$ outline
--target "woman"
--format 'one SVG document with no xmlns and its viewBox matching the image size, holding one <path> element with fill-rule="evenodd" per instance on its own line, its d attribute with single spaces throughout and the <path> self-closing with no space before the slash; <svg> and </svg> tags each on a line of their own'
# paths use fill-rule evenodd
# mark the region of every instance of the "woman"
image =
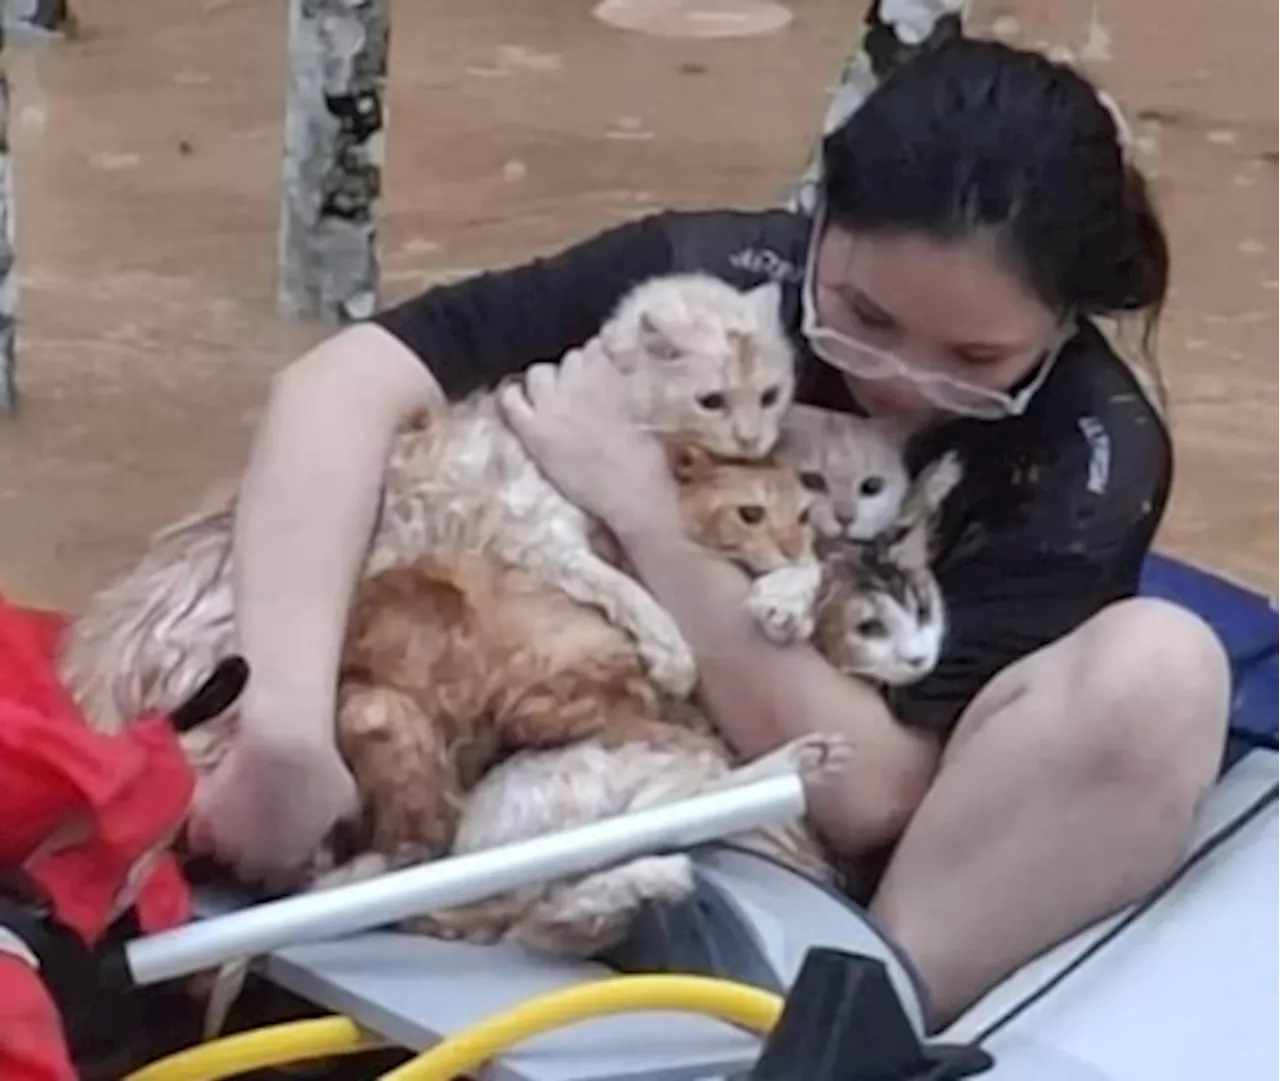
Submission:
<svg viewBox="0 0 1280 1081">
<path fill-rule="evenodd" d="M 1229 697 L 1226 661 L 1210 630 L 1182 610 L 1133 598 L 1140 564 L 1163 512 L 1171 474 L 1169 437 L 1159 417 L 1090 318 L 1135 312 L 1155 324 L 1169 282 L 1165 233 L 1093 87 L 1068 68 L 999 44 L 957 40 L 907 65 L 825 142 L 822 206 L 811 222 L 783 211 L 664 213 L 610 230 L 556 256 L 430 291 L 335 336 L 277 376 L 244 482 L 235 563 L 242 643 L 255 674 L 246 699 L 246 740 L 199 795 L 196 836 L 248 874 L 278 873 L 352 806 L 353 790 L 331 736 L 334 679 L 347 606 L 379 497 L 379 477 L 394 427 L 408 415 L 525 369 L 524 385 L 503 396 L 510 421 L 559 487 L 613 528 L 647 585 L 672 612 L 697 652 L 705 702 L 729 741 L 755 755 L 805 730 L 842 730 L 858 748 L 845 782 L 814 814 L 834 847 L 849 855 L 895 847 L 870 911 L 917 965 L 939 1025 L 1036 952 L 1152 888 L 1179 861 L 1199 799 L 1216 775 Z M 627 288 L 655 273 L 704 269 L 742 286 L 781 280 L 785 314 L 802 355 L 801 401 L 910 420 L 918 459 L 955 445 L 967 460 L 967 477 L 946 508 L 939 571 L 953 623 L 938 671 L 890 705 L 866 687 L 841 678 L 810 648 L 774 649 L 744 619 L 742 576 L 684 542 L 661 455 L 623 416 L 606 367 L 553 362 L 590 336 Z"/>
</svg>

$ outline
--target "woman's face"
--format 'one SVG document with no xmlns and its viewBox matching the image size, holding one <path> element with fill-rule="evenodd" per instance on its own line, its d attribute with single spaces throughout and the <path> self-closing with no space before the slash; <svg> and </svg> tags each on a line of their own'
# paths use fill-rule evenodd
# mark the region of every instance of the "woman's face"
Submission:
<svg viewBox="0 0 1280 1081">
<path fill-rule="evenodd" d="M 1063 341 L 1063 322 L 1000 263 L 992 241 L 980 234 L 951 241 L 938 241 L 919 234 L 853 234 L 829 224 L 818 242 L 807 285 L 815 327 L 809 337 L 819 355 L 841 370 L 854 397 L 869 413 L 922 423 L 936 415 L 949 413 L 997 419 L 1011 410 L 986 391 L 1007 392 L 1045 362 Z"/>
</svg>

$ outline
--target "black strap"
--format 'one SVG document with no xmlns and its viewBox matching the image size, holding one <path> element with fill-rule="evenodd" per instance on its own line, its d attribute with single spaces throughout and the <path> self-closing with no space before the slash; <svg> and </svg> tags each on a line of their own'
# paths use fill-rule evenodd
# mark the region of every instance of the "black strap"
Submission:
<svg viewBox="0 0 1280 1081">
<path fill-rule="evenodd" d="M 21 940 L 39 961 L 39 975 L 58 1009 L 73 1062 L 82 1081 L 115 1078 L 136 1065 L 136 1056 L 146 1039 L 135 989 L 123 952 L 122 942 L 138 933 L 131 914 L 119 922 L 99 948 L 90 948 L 78 934 L 59 921 L 39 886 L 19 868 L 0 868 L 0 924 Z"/>
<path fill-rule="evenodd" d="M 185 731 L 205 721 L 218 716 L 233 705 L 243 692 L 249 677 L 249 666 L 242 656 L 234 655 L 219 662 L 204 683 L 187 699 L 172 711 L 171 720 L 176 730 Z"/>
</svg>

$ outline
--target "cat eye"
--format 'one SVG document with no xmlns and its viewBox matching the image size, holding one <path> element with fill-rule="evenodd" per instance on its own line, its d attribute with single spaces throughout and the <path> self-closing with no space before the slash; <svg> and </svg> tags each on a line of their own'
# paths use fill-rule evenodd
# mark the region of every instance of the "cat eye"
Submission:
<svg viewBox="0 0 1280 1081">
<path fill-rule="evenodd" d="M 883 478 L 878 476 L 872 476 L 863 480 L 859 490 L 861 495 L 871 497 L 879 494 L 884 490 L 885 482 Z"/>
<path fill-rule="evenodd" d="M 721 393 L 710 393 L 696 397 L 697 404 L 702 408 L 708 411 L 723 411 L 727 405 L 727 400 L 725 395 Z"/>
<path fill-rule="evenodd" d="M 825 477 L 820 473 L 810 471 L 806 471 L 799 474 L 799 480 L 803 487 L 810 491 L 818 493 L 827 493 L 828 487 Z"/>
<path fill-rule="evenodd" d="M 765 514 L 765 510 L 763 506 L 759 505 L 744 505 L 737 508 L 738 514 L 740 518 L 745 524 L 752 525 L 758 525 L 764 520 Z"/>
<path fill-rule="evenodd" d="M 777 404 L 781 395 L 781 389 L 775 386 L 767 389 L 763 392 L 760 399 L 761 405 L 765 408 L 769 408 Z"/>
<path fill-rule="evenodd" d="M 878 618 L 867 618 L 856 624 L 855 631 L 861 636 L 867 638 L 879 638 L 887 636 L 888 632 L 887 626 L 883 620 Z"/>
</svg>

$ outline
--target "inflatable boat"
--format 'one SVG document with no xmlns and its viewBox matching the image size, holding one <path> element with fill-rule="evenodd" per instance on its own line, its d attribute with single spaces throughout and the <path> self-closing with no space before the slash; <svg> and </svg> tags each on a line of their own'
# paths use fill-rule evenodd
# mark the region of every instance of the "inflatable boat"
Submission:
<svg viewBox="0 0 1280 1081">
<path fill-rule="evenodd" d="M 988 1059 L 976 1069 L 999 1081 L 1190 1081 L 1221 1075 L 1236 1081 L 1271 1081 L 1278 1075 L 1277 1020 L 1280 1015 L 1280 813 L 1277 808 L 1277 613 L 1271 600 L 1183 563 L 1153 556 L 1146 569 L 1142 592 L 1188 606 L 1209 620 L 1229 650 L 1235 684 L 1231 732 L 1219 781 L 1203 808 L 1186 859 L 1172 880 L 1146 901 L 1089 928 L 1021 968 L 930 1042 L 981 1049 Z M 524 1002 L 578 987 L 601 986 L 623 969 L 666 968 L 727 978 L 783 995 L 798 991 L 805 963 L 824 950 L 874 960 L 914 1036 L 925 1043 L 919 997 L 904 961 L 855 904 L 756 854 L 712 844 L 698 850 L 697 916 L 709 933 L 691 928 L 673 957 L 623 957 L 621 966 L 548 960 L 509 946 L 479 947 L 377 931 L 273 951 L 260 967 L 267 978 L 403 1048 L 425 1049 Z M 485 1076 L 503 1081 L 667 1081 L 760 1076 L 761 1040 L 734 1025 L 686 1013 L 658 1011 L 596 1017 L 535 1037 L 497 1057 Z M 820 1073 L 821 1048 L 811 1047 L 777 1077 L 862 1076 L 849 1061 L 847 1073 Z M 875 1078 L 926 1076 L 877 1072 Z M 938 1069 L 927 1076 L 961 1076 Z M 225 912 L 226 899 L 208 905 Z"/>
<path fill-rule="evenodd" d="M 1193 608 L 1214 627 L 1231 656 L 1233 715 L 1218 782 L 1203 805 L 1184 862 L 1156 893 L 1049 950 L 1003 981 L 943 1032 L 925 1032 L 921 1001 L 909 963 L 854 902 L 788 868 L 719 839 L 804 813 L 804 786 L 797 773 L 752 771 L 727 789 L 494 850 L 438 861 L 339 889 L 260 903 L 208 889 L 198 897 L 198 920 L 91 950 L 37 902 L 0 889 L 0 955 L 43 976 L 75 1046 L 90 1034 L 131 1044 L 124 1010 L 134 992 L 244 956 L 256 957 L 257 972 L 330 1016 L 235 1035 L 157 1060 L 135 1072 L 78 1074 L 144 1081 L 212 1081 L 270 1065 L 388 1046 L 417 1054 L 382 1077 L 399 1081 L 433 1081 L 479 1074 L 504 1081 L 940 1081 L 979 1074 L 1003 1081 L 1190 1081 L 1221 1074 L 1235 1081 L 1270 1081 L 1280 1073 L 1277 1046 L 1280 988 L 1280 826 L 1277 744 L 1277 612 L 1269 599 L 1185 564 L 1154 556 L 1147 565 L 1142 592 Z M 379 930 L 410 914 L 480 899 L 530 882 L 576 874 L 642 854 L 676 849 L 692 852 L 697 886 L 691 902 L 645 912 L 629 943 L 602 962 L 569 962 L 506 946 L 473 946 Z"/>
</svg>

